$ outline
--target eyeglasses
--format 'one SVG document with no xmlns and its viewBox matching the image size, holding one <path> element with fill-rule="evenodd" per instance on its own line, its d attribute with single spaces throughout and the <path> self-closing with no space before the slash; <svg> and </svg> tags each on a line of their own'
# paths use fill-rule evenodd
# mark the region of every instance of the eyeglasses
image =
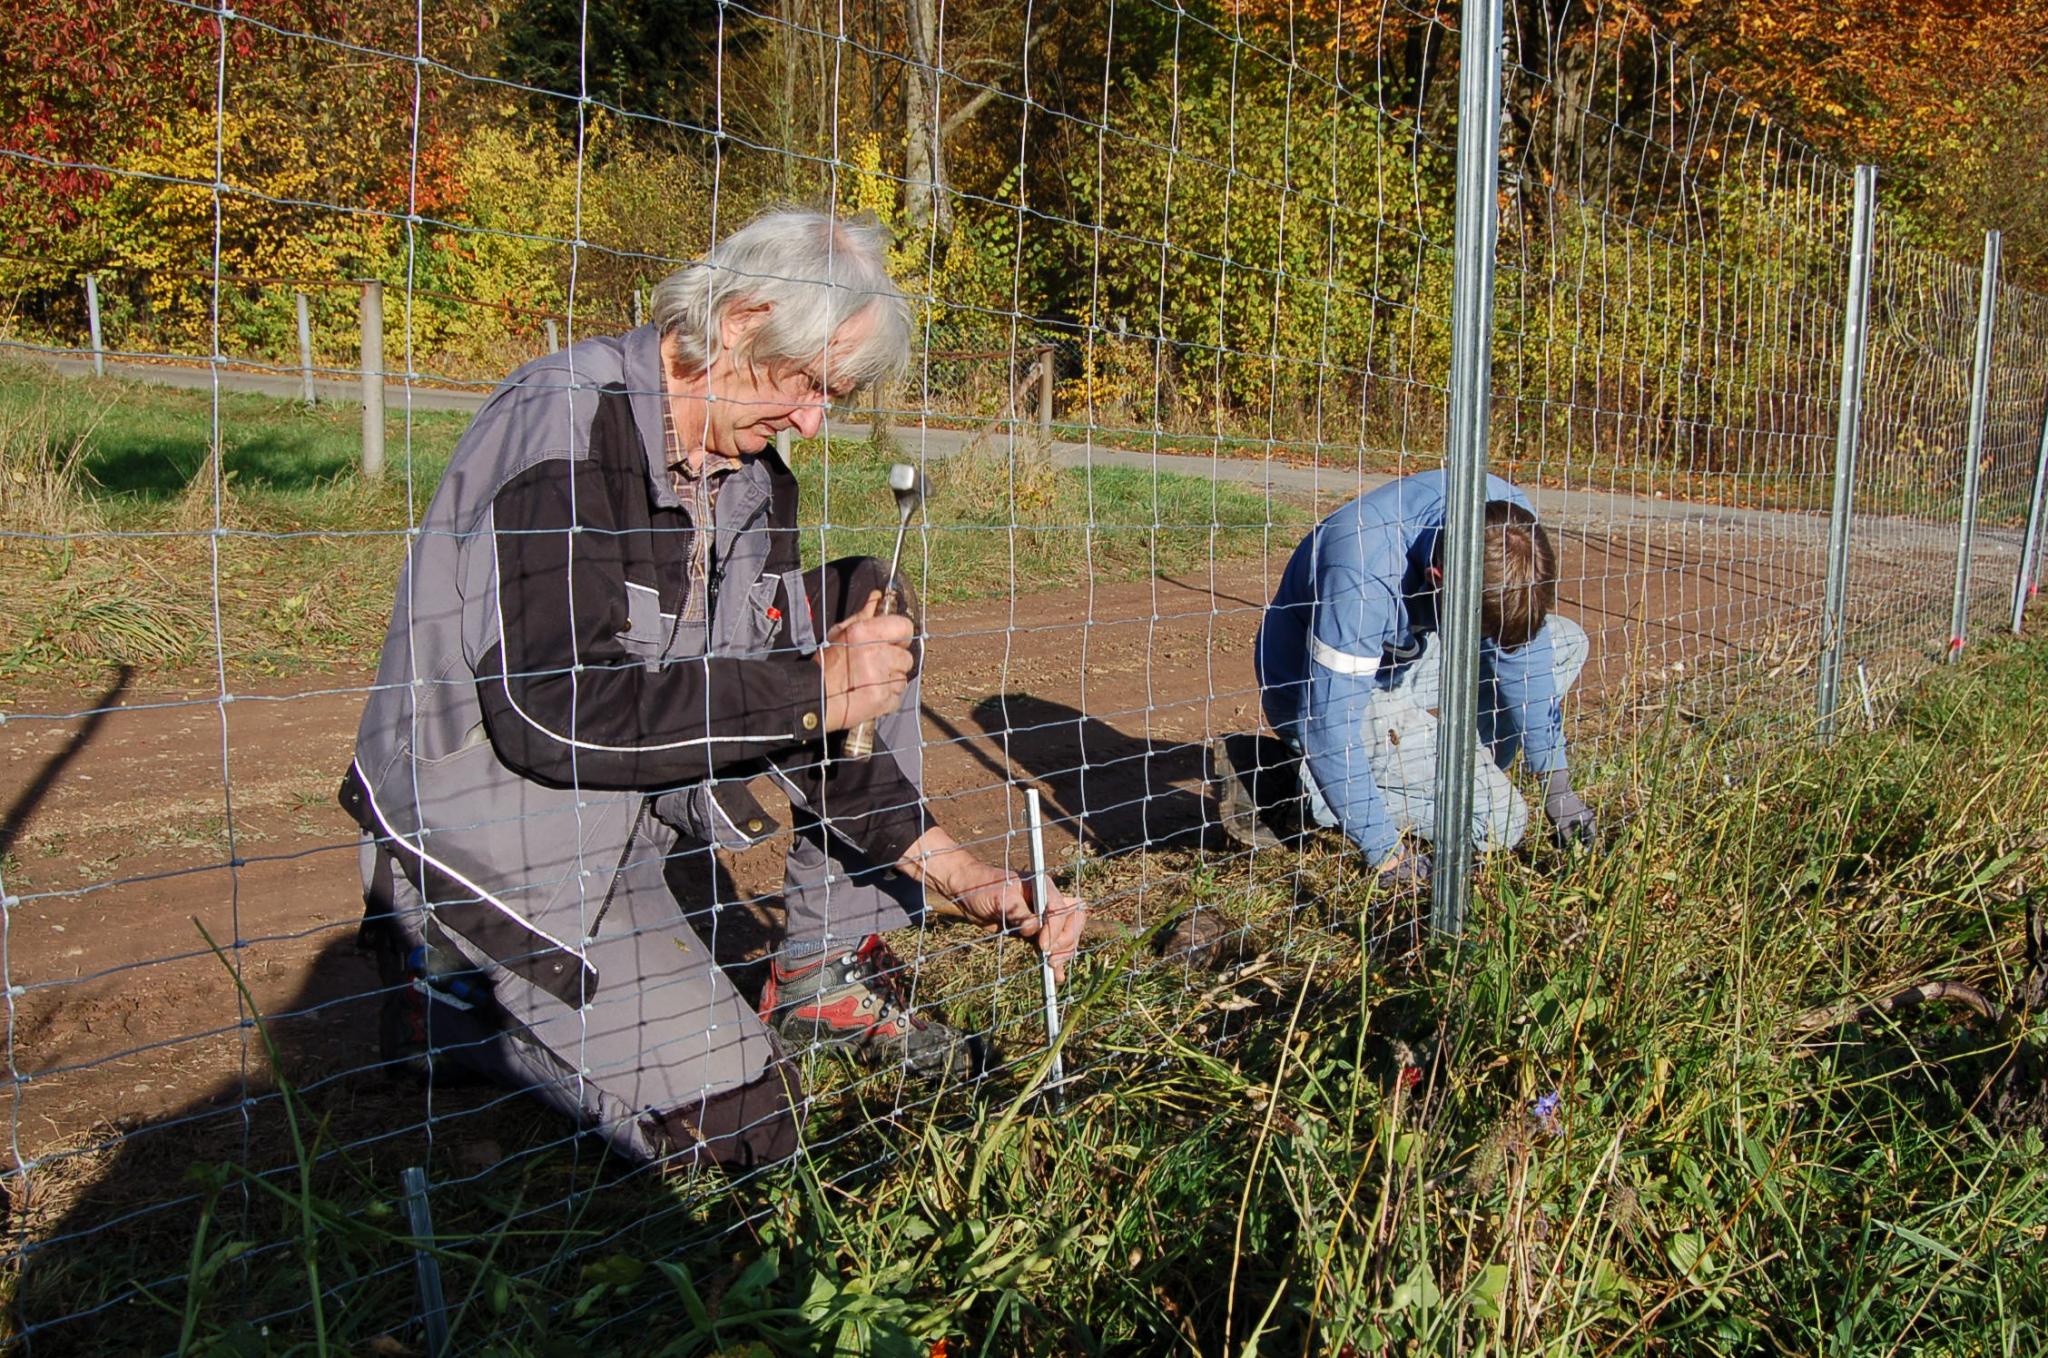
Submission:
<svg viewBox="0 0 2048 1358">
<path fill-rule="evenodd" d="M 794 374 L 795 385 L 802 394 L 821 404 L 843 401 L 850 397 L 854 389 L 853 384 L 843 382 L 836 388 L 828 387 L 821 375 L 810 369 L 799 369 Z"/>
</svg>

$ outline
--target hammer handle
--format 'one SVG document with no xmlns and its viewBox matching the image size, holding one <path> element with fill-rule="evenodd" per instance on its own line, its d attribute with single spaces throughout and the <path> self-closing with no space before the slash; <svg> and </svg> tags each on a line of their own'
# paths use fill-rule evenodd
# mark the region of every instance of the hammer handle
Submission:
<svg viewBox="0 0 2048 1358">
<path fill-rule="evenodd" d="M 899 525 L 889 566 L 886 585 L 877 612 L 878 617 L 895 614 L 897 606 L 896 580 L 911 510 L 905 508 L 900 511 Z M 841 757 L 845 759 L 864 760 L 872 756 L 876 732 L 875 718 L 865 720 L 846 734 L 841 745 Z"/>
<path fill-rule="evenodd" d="M 870 718 L 865 720 L 846 734 L 841 747 L 841 758 L 863 760 L 869 758 L 873 753 L 876 731 L 876 719 Z M 877 611 L 877 616 L 889 616 L 896 612 L 896 593 L 893 583 L 884 593 Z"/>
</svg>

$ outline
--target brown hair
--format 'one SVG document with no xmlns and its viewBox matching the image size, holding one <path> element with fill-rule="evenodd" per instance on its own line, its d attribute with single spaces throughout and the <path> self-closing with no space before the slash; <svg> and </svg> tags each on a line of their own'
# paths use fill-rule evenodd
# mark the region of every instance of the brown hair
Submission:
<svg viewBox="0 0 2048 1358">
<path fill-rule="evenodd" d="M 1483 522 L 1483 584 L 1481 615 L 1482 635 L 1504 649 L 1515 650 L 1526 644 L 1543 626 L 1555 605 L 1557 570 L 1555 547 L 1548 533 L 1529 510 L 1512 501 L 1496 500 L 1486 503 Z M 1434 564 L 1442 568 L 1445 541 L 1440 533 L 1434 552 Z"/>
</svg>

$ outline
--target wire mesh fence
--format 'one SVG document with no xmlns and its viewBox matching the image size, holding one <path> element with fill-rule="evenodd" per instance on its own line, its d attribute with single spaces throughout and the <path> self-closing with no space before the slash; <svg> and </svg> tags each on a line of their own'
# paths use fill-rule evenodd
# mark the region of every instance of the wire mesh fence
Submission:
<svg viewBox="0 0 2048 1358">
<path fill-rule="evenodd" d="M 1435 666 L 1480 665 L 1480 846 L 1542 840 L 1560 768 L 1611 825 L 1639 791 L 1612 752 L 1659 721 L 1729 725 L 1752 755 L 1814 738 L 1849 279 L 1853 181 L 1627 8 L 1571 8 L 1506 33 L 1495 222 L 1489 464 L 1556 540 L 1556 613 L 1541 639 L 1445 656 L 1433 612 L 1452 391 L 1459 30 L 1439 9 L 1282 16 L 1141 2 L 1086 8 L 719 6 L 695 17 L 656 80 L 579 20 L 526 47 L 421 6 L 347 22 L 315 8 L 132 1 L 195 93 L 151 141 L 0 148 L 8 184 L 49 223 L 0 266 L 22 361 L 98 358 L 132 381 L 198 363 L 201 394 L 101 387 L 74 401 L 38 367 L 5 376 L 5 572 L 22 602 L 3 636 L 10 766 L 4 873 L 14 1340 L 29 1352 L 175 1351 L 206 1339 L 421 1333 L 436 1351 L 473 1352 L 566 1332 L 617 1343 L 659 1305 L 627 1257 L 760 1239 L 790 1146 L 822 1204 L 956 1121 L 1040 1087 L 1073 1100 L 1177 1051 L 1221 1052 L 1257 1015 L 1231 996 L 1333 951 L 1423 942 L 1422 898 L 1389 889 L 1371 921 L 1332 920 L 1320 900 L 1428 835 Z M 1872 719 L 1897 685 L 2006 620 L 2041 491 L 2048 299 L 1991 275 L 1996 311 L 1980 323 L 1980 261 L 1946 258 L 1876 212 L 1858 456 L 1846 530 L 1841 707 Z M 881 260 L 906 300 L 901 373 L 861 391 L 833 380 L 838 346 L 779 367 L 717 366 L 726 312 L 663 321 L 662 282 L 787 202 L 885 228 Z M 821 728 L 854 725 L 818 644 L 881 575 L 830 571 L 899 544 L 919 664 L 868 771 Z M 1059 890 L 1088 904 L 1057 1054 L 1028 907 L 1033 799 Z M 1371 492 L 1389 568 L 1336 590 L 1350 537 L 1289 563 L 1319 521 Z M 763 1023 L 824 964 L 850 1031 L 867 1062 Z M 760 383 L 811 385 L 778 409 L 790 477 L 718 402 L 775 405 Z M 1228 808 L 1236 780 L 1296 820 L 1273 846 Z M 836 273 L 814 305 L 842 320 L 874 302 Z M 1017 871 L 995 933 L 920 908 L 956 896 L 983 922 Z M 742 304 L 792 279 L 721 263 Z M 1284 656 L 1258 639 L 1291 610 L 1310 618 Z M 713 493 L 693 453 L 745 453 Z M 265 406 L 242 391 L 312 392 L 316 411 Z M 1377 748 L 1395 697 L 1409 748 Z M 365 322 L 363 279 L 383 283 L 382 321 Z M 387 405 L 358 427 L 357 377 Z M 381 481 L 352 464 L 386 439 Z"/>
</svg>

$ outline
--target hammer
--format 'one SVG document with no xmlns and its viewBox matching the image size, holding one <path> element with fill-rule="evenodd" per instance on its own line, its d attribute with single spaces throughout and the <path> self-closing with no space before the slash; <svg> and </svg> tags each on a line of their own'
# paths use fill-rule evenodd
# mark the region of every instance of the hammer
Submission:
<svg viewBox="0 0 2048 1358">
<path fill-rule="evenodd" d="M 892 464 L 889 475 L 889 485 L 896 502 L 899 518 L 898 530 L 886 580 L 888 584 L 879 609 L 880 616 L 895 613 L 897 604 L 895 582 L 909 522 L 929 492 L 929 482 L 912 464 Z M 849 732 L 844 739 L 841 752 L 843 759 L 867 759 L 872 753 L 875 737 L 875 720 L 870 718 Z"/>
</svg>

